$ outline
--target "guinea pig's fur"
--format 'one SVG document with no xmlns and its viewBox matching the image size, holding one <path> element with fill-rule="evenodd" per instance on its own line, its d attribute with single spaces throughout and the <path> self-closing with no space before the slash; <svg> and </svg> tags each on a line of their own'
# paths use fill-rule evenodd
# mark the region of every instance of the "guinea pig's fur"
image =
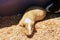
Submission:
<svg viewBox="0 0 60 40">
<path fill-rule="evenodd" d="M 27 35 L 31 35 L 33 31 L 33 26 L 36 21 L 44 19 L 45 15 L 46 17 L 46 11 L 42 8 L 38 7 L 34 6 L 36 7 L 32 7 L 27 10 L 29 11 L 26 11 L 19 23 L 18 25 L 22 26 L 26 26 L 25 27 L 27 31 L 27 32 L 24 33 Z"/>
</svg>

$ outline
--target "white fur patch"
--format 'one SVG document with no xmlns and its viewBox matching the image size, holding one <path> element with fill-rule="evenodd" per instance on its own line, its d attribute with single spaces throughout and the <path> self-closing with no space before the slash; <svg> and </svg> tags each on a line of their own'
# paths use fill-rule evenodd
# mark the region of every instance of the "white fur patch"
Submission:
<svg viewBox="0 0 60 40">
<path fill-rule="evenodd" d="M 27 18 L 23 21 L 29 25 L 27 27 L 28 29 L 30 35 L 32 31 L 31 32 L 32 28 L 31 24 L 32 20 L 28 18 Z"/>
<path fill-rule="evenodd" d="M 24 22 L 29 24 L 33 21 L 31 19 L 27 18 L 24 20 Z"/>
<path fill-rule="evenodd" d="M 31 30 L 31 25 L 29 23 L 28 28 L 30 32 Z"/>
</svg>

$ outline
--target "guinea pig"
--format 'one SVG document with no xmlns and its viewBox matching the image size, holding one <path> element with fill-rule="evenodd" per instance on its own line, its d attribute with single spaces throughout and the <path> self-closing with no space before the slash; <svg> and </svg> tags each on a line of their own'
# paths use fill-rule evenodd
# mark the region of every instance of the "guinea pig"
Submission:
<svg viewBox="0 0 60 40">
<path fill-rule="evenodd" d="M 44 19 L 46 15 L 46 11 L 44 9 L 37 6 L 33 7 L 31 7 L 27 9 L 27 10 L 20 21 L 18 25 L 22 27 L 25 27 L 26 29 L 26 31 L 24 33 L 27 35 L 31 35 L 33 32 L 34 27 L 34 23 L 37 21 L 42 20 Z"/>
</svg>

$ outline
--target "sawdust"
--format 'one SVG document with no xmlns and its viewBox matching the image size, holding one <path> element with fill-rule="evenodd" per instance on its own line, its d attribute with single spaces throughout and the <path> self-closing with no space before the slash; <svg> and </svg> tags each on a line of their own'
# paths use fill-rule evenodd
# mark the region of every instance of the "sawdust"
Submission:
<svg viewBox="0 0 60 40">
<path fill-rule="evenodd" d="M 47 14 L 46 18 L 45 19 L 45 20 L 37 22 L 35 25 L 35 29 L 37 29 L 33 31 L 35 32 L 30 36 L 26 36 L 23 31 L 24 31 L 24 28 L 16 25 L 19 23 L 20 19 L 20 17 L 16 15 L 3 17 L 0 17 L 0 40 L 60 40 L 60 14 Z"/>
</svg>

